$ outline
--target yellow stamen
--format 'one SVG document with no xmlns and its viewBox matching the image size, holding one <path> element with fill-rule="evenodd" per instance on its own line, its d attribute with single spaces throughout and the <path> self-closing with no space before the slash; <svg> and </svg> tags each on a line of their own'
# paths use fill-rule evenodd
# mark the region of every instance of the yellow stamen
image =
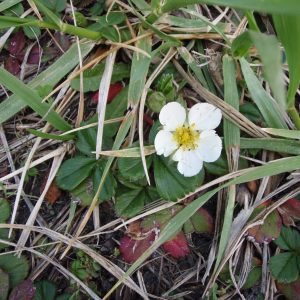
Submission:
<svg viewBox="0 0 300 300">
<path fill-rule="evenodd" d="M 180 147 L 184 150 L 193 150 L 198 146 L 199 136 L 200 135 L 199 132 L 193 129 L 194 126 L 187 127 L 183 126 L 184 127 L 178 127 L 173 134 L 173 137 L 177 143 L 179 147 Z"/>
</svg>

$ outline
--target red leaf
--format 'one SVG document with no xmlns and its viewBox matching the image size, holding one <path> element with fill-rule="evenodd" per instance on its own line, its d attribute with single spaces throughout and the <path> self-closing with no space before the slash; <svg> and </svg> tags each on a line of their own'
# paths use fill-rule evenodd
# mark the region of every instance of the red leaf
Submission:
<svg viewBox="0 0 300 300">
<path fill-rule="evenodd" d="M 25 36 L 23 32 L 24 31 L 18 31 L 18 32 L 14 34 L 14 35 L 10 40 L 8 47 L 8 49 L 9 53 L 16 56 L 17 55 L 21 53 L 25 46 Z"/>
<path fill-rule="evenodd" d="M 280 293 L 281 293 L 285 296 L 287 300 L 295 300 L 300 299 L 300 276 L 297 280 L 291 283 L 282 283 L 276 282 L 276 286 Z"/>
<path fill-rule="evenodd" d="M 107 99 L 107 103 L 108 103 L 112 102 L 114 98 L 118 95 L 123 88 L 123 87 L 122 83 L 118 82 L 117 83 L 111 84 L 109 90 Z M 99 94 L 97 91 L 92 97 L 92 102 L 96 104 L 98 103 L 98 98 Z"/>
<path fill-rule="evenodd" d="M 36 289 L 33 285 L 32 281 L 30 280 L 26 280 L 24 281 L 14 288 L 9 297 L 9 300 L 30 300 L 34 299 Z"/>
<path fill-rule="evenodd" d="M 128 263 L 132 263 L 136 261 L 151 245 L 152 243 L 155 239 L 155 234 L 156 233 L 152 232 L 149 234 L 143 239 L 136 240 L 126 235 L 121 239 L 119 248 L 123 259 Z"/>
<path fill-rule="evenodd" d="M 300 219 L 300 201 L 295 198 L 293 198 L 288 200 L 284 203 L 284 204 L 280 206 L 281 209 L 285 211 L 286 214 L 297 219 Z"/>
<path fill-rule="evenodd" d="M 58 187 L 55 181 L 53 181 L 50 185 L 50 186 L 45 196 L 45 198 L 50 204 L 54 204 L 60 197 L 61 195 L 61 191 Z M 47 175 L 42 182 L 41 186 L 40 187 L 40 192 L 42 193 L 44 189 L 48 179 L 48 175 Z"/>
<path fill-rule="evenodd" d="M 51 204 L 53 204 L 60 198 L 61 194 L 61 190 L 60 190 L 55 182 L 52 182 L 45 196 L 45 199 Z"/>
<path fill-rule="evenodd" d="M 190 253 L 190 249 L 189 248 L 188 243 L 184 234 L 181 230 L 174 238 L 164 243 L 162 246 L 165 251 L 173 257 L 178 259 L 183 257 Z"/>
<path fill-rule="evenodd" d="M 41 50 L 39 46 L 37 45 L 32 48 L 28 57 L 27 63 L 30 64 L 39 64 L 41 54 L 40 51 Z"/>
<path fill-rule="evenodd" d="M 16 75 L 20 72 L 20 68 L 21 69 L 19 60 L 11 56 L 9 56 L 5 61 L 4 66 L 7 71 L 14 75 Z"/>
</svg>

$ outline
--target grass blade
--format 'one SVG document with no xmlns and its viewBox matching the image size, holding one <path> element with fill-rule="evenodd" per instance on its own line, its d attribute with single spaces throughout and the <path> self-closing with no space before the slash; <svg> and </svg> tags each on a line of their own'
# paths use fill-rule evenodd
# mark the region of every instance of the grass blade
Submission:
<svg viewBox="0 0 300 300">
<path fill-rule="evenodd" d="M 71 126 L 55 112 L 50 110 L 50 106 L 47 104 L 42 102 L 42 100 L 34 90 L 28 86 L 24 84 L 14 76 L 4 69 L 0 67 L 0 83 L 2 84 L 15 94 L 20 97 L 22 97 L 23 101 L 41 116 L 45 117 L 48 122 L 56 128 L 63 131 L 70 130 Z"/>
<path fill-rule="evenodd" d="M 288 106 L 294 106 L 295 100 L 295 95 L 300 83 L 300 38 L 299 40 L 300 32 L 300 23 L 299 16 L 292 16 L 274 15 L 273 18 L 274 22 L 279 38 L 284 46 L 289 68 L 289 74 L 290 82 L 288 90 Z"/>
<path fill-rule="evenodd" d="M 296 15 L 300 13 L 300 6 L 298 0 L 284 0 L 286 1 L 278 0 L 267 0 L 269 1 L 261 0 L 253 0 L 249 1 L 241 0 L 184 0 L 186 1 L 178 0 L 167 0 L 161 8 L 161 12 L 164 13 L 185 6 L 195 4 L 203 4 L 216 5 L 227 6 L 245 10 L 252 10 L 264 12 L 269 13 L 278 13 L 290 15 Z"/>
<path fill-rule="evenodd" d="M 23 1 L 21 0 L 4 0 L 6 1 L 2 1 L 0 4 L 0 12 L 1 12 Z"/>
<path fill-rule="evenodd" d="M 47 85 L 54 86 L 75 67 L 78 63 L 77 46 L 73 45 L 65 54 L 43 72 L 31 81 L 28 85 L 29 87 L 34 88 L 41 86 L 45 86 Z M 1 103 L 0 104 L 0 124 L 1 124 L 10 118 L 28 105 L 24 102 L 23 98 L 17 95 L 13 95 Z M 93 49 L 94 45 L 93 43 L 86 43 L 80 45 L 83 58 Z"/>
<path fill-rule="evenodd" d="M 282 129 L 268 128 L 264 128 L 263 130 L 268 133 L 275 136 L 283 137 L 287 138 L 300 140 L 300 131 L 298 130 L 292 130 Z"/>
<path fill-rule="evenodd" d="M 253 31 L 249 31 L 250 36 L 256 47 L 261 57 L 262 61 L 264 65 L 264 73 L 265 77 L 269 84 L 274 95 L 274 98 L 280 106 L 284 111 L 286 107 L 286 99 L 283 73 L 281 61 L 281 53 L 280 49 L 279 44 L 275 36 L 272 36 Z"/>
<path fill-rule="evenodd" d="M 73 140 L 76 137 L 73 135 L 60 135 L 45 133 L 38 130 L 30 129 L 28 129 L 28 133 L 29 132 L 34 135 L 38 137 L 40 137 L 44 139 L 58 140 L 63 141 Z"/>
<path fill-rule="evenodd" d="M 296 155 L 300 155 L 300 141 L 289 140 L 285 139 L 265 138 L 254 139 L 252 138 L 241 138 L 241 146 L 240 144 L 241 149 L 262 149 L 275 152 Z"/>
<path fill-rule="evenodd" d="M 239 156 L 240 146 L 240 129 L 234 124 L 228 120 L 224 118 L 224 139 L 225 149 L 227 154 L 227 158 L 230 171 L 237 171 L 238 167 Z M 239 98 L 237 86 L 236 81 L 236 74 L 235 63 L 233 59 L 226 54 L 223 58 L 223 66 L 224 88 L 224 100 L 234 108 L 237 110 L 239 109 Z M 222 230 L 220 236 L 219 246 L 216 260 L 214 272 L 217 268 L 221 260 L 229 240 L 230 230 L 232 223 L 234 206 L 235 202 L 236 194 L 236 185 L 232 185 L 228 187 L 227 202 L 223 223 Z"/>
<path fill-rule="evenodd" d="M 282 111 L 277 103 L 271 99 L 260 83 L 258 79 L 247 61 L 241 57 L 240 62 L 243 74 L 252 99 L 255 103 L 260 111 L 266 122 L 269 127 L 280 128 L 288 128 L 284 121 Z"/>
<path fill-rule="evenodd" d="M 148 57 L 139 53 L 135 52 L 133 58 L 132 62 L 130 78 L 128 94 L 128 105 L 131 106 L 137 105 L 139 101 L 146 81 L 146 77 L 149 69 L 151 58 Z M 151 54 L 151 37 L 146 37 L 139 40 L 137 44 L 137 47 L 150 54 Z M 142 29 L 140 31 L 140 35 L 144 33 Z"/>
</svg>

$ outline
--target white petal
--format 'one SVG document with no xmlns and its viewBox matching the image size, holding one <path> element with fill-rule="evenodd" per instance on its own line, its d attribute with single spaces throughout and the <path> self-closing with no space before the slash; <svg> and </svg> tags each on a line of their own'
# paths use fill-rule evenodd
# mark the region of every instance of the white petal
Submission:
<svg viewBox="0 0 300 300">
<path fill-rule="evenodd" d="M 220 137 L 216 134 L 214 130 L 208 130 L 210 131 L 205 131 L 200 134 L 200 138 L 199 145 L 196 150 L 201 159 L 206 162 L 213 162 L 217 160 L 220 156 L 222 148 L 222 142 Z"/>
<path fill-rule="evenodd" d="M 165 130 L 174 131 L 178 127 L 182 126 L 185 122 L 186 118 L 186 112 L 184 107 L 177 102 L 170 102 L 164 106 L 161 110 L 159 116 L 160 123 L 163 125 Z"/>
<path fill-rule="evenodd" d="M 222 117 L 222 115 L 221 110 L 212 105 L 208 103 L 198 103 L 191 108 L 189 112 L 188 117 L 189 124 L 190 126 L 194 124 L 196 130 L 204 131 L 205 130 L 210 130 L 214 129 L 220 124 Z"/>
<path fill-rule="evenodd" d="M 168 156 L 178 148 L 176 141 L 174 140 L 173 135 L 171 132 L 164 130 L 160 130 L 157 134 L 155 138 L 154 144 L 155 146 L 156 152 L 158 155 L 162 155 L 162 154 L 166 157 Z"/>
<path fill-rule="evenodd" d="M 194 150 L 188 151 L 183 151 L 180 147 L 176 152 L 173 157 L 173 160 L 178 161 L 177 168 L 180 173 L 186 177 L 191 177 L 196 175 L 201 171 L 203 164 L 203 162 Z"/>
</svg>

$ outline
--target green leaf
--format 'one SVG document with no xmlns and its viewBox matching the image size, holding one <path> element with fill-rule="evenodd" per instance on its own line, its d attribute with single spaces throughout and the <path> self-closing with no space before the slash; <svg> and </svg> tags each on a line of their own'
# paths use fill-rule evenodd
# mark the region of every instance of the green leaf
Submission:
<svg viewBox="0 0 300 300">
<path fill-rule="evenodd" d="M 42 4 L 43 4 L 50 9 L 56 12 L 61 12 L 66 8 L 67 0 L 40 0 Z"/>
<path fill-rule="evenodd" d="M 29 82 L 27 86 L 32 88 L 36 88 L 39 86 L 54 86 L 63 78 L 79 63 L 78 56 L 78 52 L 77 45 L 72 45 L 68 51 L 41 73 L 31 81 Z M 23 99 L 23 95 L 19 95 L 15 94 L 10 97 L 6 100 L 0 103 L 0 123 L 3 123 L 17 113 L 23 109 L 29 104 Z M 93 49 L 94 45 L 93 43 L 85 43 L 80 45 L 81 52 L 83 58 Z"/>
<path fill-rule="evenodd" d="M 111 171 L 109 171 L 106 177 L 104 182 L 103 187 L 100 193 L 99 200 L 102 202 L 108 200 L 110 200 L 115 194 L 115 190 L 117 186 L 117 183 Z M 97 165 L 94 171 L 93 176 L 93 185 L 94 193 L 96 193 L 96 190 L 98 186 L 103 175 L 106 162 L 106 160 L 100 160 Z"/>
<path fill-rule="evenodd" d="M 298 278 L 299 272 L 298 262 L 300 258 L 300 257 L 291 252 L 287 252 L 283 253 L 280 253 L 270 258 L 269 265 L 271 273 L 279 282 L 290 283 L 294 281 Z"/>
<path fill-rule="evenodd" d="M 28 275 L 29 267 L 28 261 L 22 256 L 19 258 L 13 254 L 3 254 L 5 255 L 0 255 L 0 269 L 9 275 L 9 278 L 10 288 L 13 288 L 23 281 L 27 276 Z"/>
<path fill-rule="evenodd" d="M 116 211 L 119 216 L 126 217 L 130 218 L 136 215 L 143 209 L 144 205 L 145 198 L 146 196 L 145 189 L 141 188 L 140 189 L 136 189 L 130 190 L 126 192 L 122 192 L 122 194 L 116 197 L 116 201 L 115 206 Z"/>
<path fill-rule="evenodd" d="M 82 153 L 88 156 L 94 155 L 92 152 L 96 150 L 96 140 L 97 130 L 94 126 L 94 128 L 89 128 L 82 130 L 77 131 L 77 135 L 76 148 Z M 91 122 L 84 122 L 80 124 L 83 126 L 87 125 Z"/>
<path fill-rule="evenodd" d="M 9 235 L 9 229 L 7 228 L 0 228 L 0 239 L 4 240 L 9 241 L 8 237 Z M 4 243 L 0 243 L 0 250 L 4 249 L 8 247 L 10 246 Z"/>
<path fill-rule="evenodd" d="M 56 181 L 60 188 L 70 191 L 75 188 L 89 176 L 97 161 L 93 158 L 83 157 L 78 155 L 77 157 L 66 160 L 62 165 L 59 170 L 57 174 Z"/>
<path fill-rule="evenodd" d="M 279 247 L 284 250 L 297 251 L 300 253 L 300 235 L 298 231 L 294 229 L 287 227 L 283 226 L 279 237 L 275 242 L 278 246 Z"/>
<path fill-rule="evenodd" d="M 9 275 L 6 273 L 0 268 L 0 300 L 7 300 L 8 293 L 9 289 Z"/>
<path fill-rule="evenodd" d="M 227 174 L 229 172 L 227 159 L 225 154 L 223 152 L 220 157 L 215 162 L 209 163 L 204 163 L 205 170 L 210 174 L 219 176 Z"/>
<path fill-rule="evenodd" d="M 282 111 L 277 103 L 273 100 L 270 97 L 264 89 L 248 63 L 243 57 L 240 61 L 243 74 L 248 88 L 252 99 L 255 103 L 259 109 L 269 127 L 280 128 L 288 128 L 284 121 Z"/>
<path fill-rule="evenodd" d="M 43 280 L 36 283 L 35 282 L 36 292 L 34 299 L 35 300 L 54 300 L 55 298 L 57 288 L 56 288 L 55 284 L 47 280 Z"/>
<path fill-rule="evenodd" d="M 5 222 L 9 219 L 11 212 L 10 204 L 9 203 L 6 199 L 0 198 L 0 223 L 4 223 Z"/>
<path fill-rule="evenodd" d="M 158 192 L 163 199 L 168 200 L 175 201 L 180 198 L 192 191 L 197 187 L 201 186 L 203 182 L 204 178 L 204 171 L 202 170 L 198 175 L 191 177 L 185 177 L 179 173 L 177 169 L 175 164 L 167 159 L 159 156 L 154 157 L 154 177 Z"/>
<path fill-rule="evenodd" d="M 34 90 L 27 85 L 26 85 L 21 81 L 4 69 L 0 67 L 0 83 L 6 87 L 19 97 L 22 97 L 23 101 L 42 117 L 45 117 L 46 120 L 56 128 L 60 130 L 65 131 L 71 129 L 71 126 L 60 116 L 54 111 L 51 109 L 50 111 L 50 105 L 42 102 L 42 100 Z"/>
<path fill-rule="evenodd" d="M 248 275 L 246 281 L 243 286 L 243 289 L 247 289 L 252 288 L 260 281 L 262 274 L 262 268 L 257 266 L 253 267 Z"/>
<path fill-rule="evenodd" d="M 102 77 L 104 71 L 105 65 L 104 63 L 100 63 L 92 69 L 85 70 L 83 73 L 83 92 L 97 91 L 99 88 L 99 83 Z M 124 63 L 116 63 L 114 65 L 111 83 L 114 83 L 122 80 L 129 77 L 129 65 Z M 71 80 L 71 87 L 77 91 L 80 91 L 80 77 L 78 76 Z"/>
<path fill-rule="evenodd" d="M 277 12 L 281 15 L 273 15 L 273 18 L 277 34 L 284 47 L 286 55 L 289 68 L 289 76 L 290 82 L 288 90 L 288 106 L 294 106 L 295 100 L 295 95 L 300 83 L 300 38 L 294 38 L 300 36 L 300 23 L 299 16 L 287 16 L 283 15 L 283 12 Z"/>
<path fill-rule="evenodd" d="M 118 164 L 119 171 L 122 177 L 132 182 L 136 181 L 144 177 L 145 175 L 142 163 L 141 158 L 130 158 L 122 157 L 124 158 L 119 158 L 117 162 Z M 150 166 L 152 161 L 152 156 L 147 156 L 146 158 L 147 168 L 148 170 Z"/>
</svg>

